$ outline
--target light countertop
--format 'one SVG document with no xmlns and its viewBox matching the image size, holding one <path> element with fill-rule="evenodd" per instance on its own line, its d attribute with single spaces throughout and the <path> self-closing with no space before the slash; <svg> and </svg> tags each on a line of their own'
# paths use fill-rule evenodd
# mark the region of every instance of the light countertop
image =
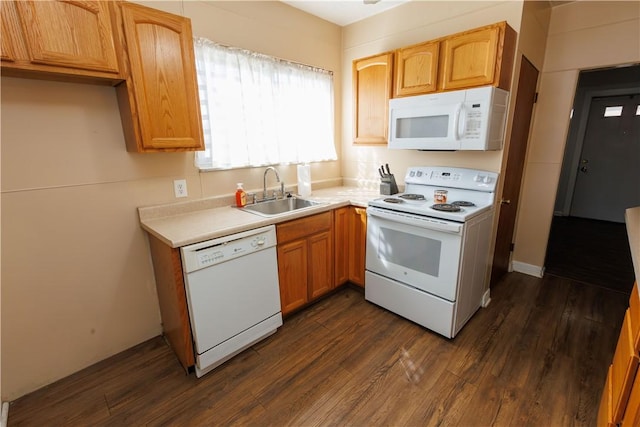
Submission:
<svg viewBox="0 0 640 427">
<path fill-rule="evenodd" d="M 273 217 L 263 217 L 231 206 L 232 198 L 226 197 L 209 198 L 140 208 L 138 210 L 142 228 L 168 245 L 175 248 L 260 227 L 283 222 L 314 214 L 332 210 L 344 206 L 352 205 L 366 207 L 369 201 L 381 197 L 378 191 L 353 187 L 333 187 L 315 190 L 306 199 L 323 203 L 312 207 L 294 211 Z"/>
</svg>

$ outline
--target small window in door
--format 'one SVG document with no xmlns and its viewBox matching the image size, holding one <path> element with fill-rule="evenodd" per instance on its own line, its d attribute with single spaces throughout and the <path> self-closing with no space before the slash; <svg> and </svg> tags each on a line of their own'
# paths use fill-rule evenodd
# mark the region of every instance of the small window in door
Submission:
<svg viewBox="0 0 640 427">
<path fill-rule="evenodd" d="M 623 106 L 611 106 L 605 108 L 604 117 L 618 117 L 622 115 Z"/>
<path fill-rule="evenodd" d="M 636 116 L 640 116 L 640 105 L 638 105 L 636 109 L 636 113 L 635 114 Z"/>
</svg>

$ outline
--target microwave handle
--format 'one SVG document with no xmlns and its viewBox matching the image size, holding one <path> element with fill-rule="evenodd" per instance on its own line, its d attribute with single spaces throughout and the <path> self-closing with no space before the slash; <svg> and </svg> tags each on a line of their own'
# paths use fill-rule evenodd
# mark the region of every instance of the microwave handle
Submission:
<svg viewBox="0 0 640 427">
<path fill-rule="evenodd" d="M 466 126 L 466 114 L 464 110 L 464 104 L 460 103 L 457 107 L 455 112 L 454 127 L 454 137 L 456 141 L 460 140 L 462 135 L 464 134 L 464 130 Z"/>
</svg>

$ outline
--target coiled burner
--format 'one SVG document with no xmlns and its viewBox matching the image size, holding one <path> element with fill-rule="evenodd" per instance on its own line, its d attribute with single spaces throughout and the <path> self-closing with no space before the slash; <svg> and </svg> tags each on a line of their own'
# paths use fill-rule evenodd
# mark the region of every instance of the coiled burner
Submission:
<svg viewBox="0 0 640 427">
<path fill-rule="evenodd" d="M 442 203 L 440 204 L 435 204 L 431 206 L 431 208 L 438 211 L 451 212 L 457 212 L 461 211 L 461 207 L 454 204 Z"/>
<path fill-rule="evenodd" d="M 451 204 L 462 207 L 471 207 L 475 206 L 475 203 L 467 201 L 455 201 L 451 203 Z"/>
<path fill-rule="evenodd" d="M 424 195 L 418 194 L 407 193 L 399 196 L 401 198 L 408 200 L 425 200 L 425 199 Z"/>
<path fill-rule="evenodd" d="M 396 204 L 403 203 L 403 200 L 396 198 L 386 198 L 382 200 L 387 203 L 394 203 Z"/>
</svg>

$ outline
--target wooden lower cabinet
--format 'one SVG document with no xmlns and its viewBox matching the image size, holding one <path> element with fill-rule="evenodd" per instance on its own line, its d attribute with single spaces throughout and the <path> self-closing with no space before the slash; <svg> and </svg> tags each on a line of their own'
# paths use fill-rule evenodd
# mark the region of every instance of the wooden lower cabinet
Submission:
<svg viewBox="0 0 640 427">
<path fill-rule="evenodd" d="M 365 260 L 366 242 L 366 231 L 367 223 L 366 208 L 350 206 L 349 223 L 349 273 L 348 277 L 350 282 L 360 286 L 364 287 Z"/>
<path fill-rule="evenodd" d="M 281 305 L 282 313 L 285 314 L 303 306 L 309 301 L 307 286 L 308 268 L 307 269 L 308 249 L 308 245 L 306 239 L 302 239 L 282 244 L 278 244 L 277 250 Z"/>
<path fill-rule="evenodd" d="M 343 285 L 349 281 L 349 231 L 350 207 L 345 207 L 334 210 L 334 285 L 337 286 Z"/>
<path fill-rule="evenodd" d="M 638 426 L 640 419 L 639 411 L 640 399 L 640 372 L 638 368 L 640 361 L 640 313 L 638 309 L 640 304 L 637 281 L 633 288 L 630 299 L 630 306 L 625 315 L 619 338 L 608 374 L 599 409 L 597 422 L 599 427 L 610 426 Z"/>
<path fill-rule="evenodd" d="M 614 427 L 615 425 L 613 422 L 612 398 L 611 379 L 611 368 L 610 366 L 608 373 L 599 408 L 597 422 L 597 426 L 602 427 Z"/>
<path fill-rule="evenodd" d="M 195 364 L 195 358 L 193 346 L 193 339 L 190 326 L 189 315 L 181 259 L 180 250 L 167 245 L 151 234 L 148 234 L 151 254 L 162 321 L 163 335 L 175 353 L 182 366 L 186 370 Z"/>
<path fill-rule="evenodd" d="M 365 256 L 366 240 L 366 209 L 353 206 L 349 206 L 334 210 L 334 234 L 335 250 L 334 259 L 335 267 L 334 274 L 336 287 L 348 282 L 364 287 Z"/>
<path fill-rule="evenodd" d="M 308 258 L 309 262 L 308 271 L 308 289 L 310 301 L 327 293 L 334 288 L 333 283 L 333 263 L 331 261 L 333 256 L 332 237 L 332 230 L 328 230 L 311 236 L 307 239 L 308 245 Z"/>
<path fill-rule="evenodd" d="M 286 315 L 325 294 L 334 288 L 333 273 L 333 217 L 332 212 L 323 213 L 276 225 L 278 247 L 277 245 L 279 279 L 282 314 Z"/>
<path fill-rule="evenodd" d="M 636 373 L 630 394 L 627 403 L 627 407 L 621 422 L 622 427 L 635 427 L 640 426 L 640 375 Z"/>
</svg>

